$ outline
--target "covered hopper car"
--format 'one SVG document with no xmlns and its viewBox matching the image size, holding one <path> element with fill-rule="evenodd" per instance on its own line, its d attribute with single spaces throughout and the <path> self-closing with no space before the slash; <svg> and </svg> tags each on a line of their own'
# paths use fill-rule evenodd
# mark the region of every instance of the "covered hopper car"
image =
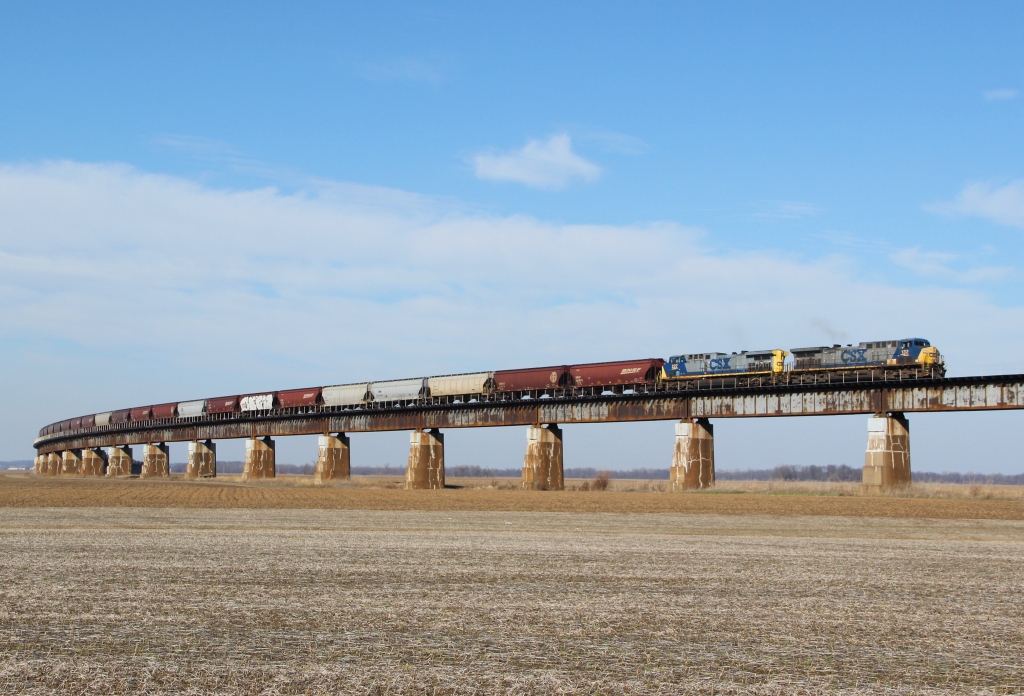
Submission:
<svg viewBox="0 0 1024 696">
<path fill-rule="evenodd" d="M 498 371 L 494 373 L 494 391 L 499 392 L 518 392 L 556 389 L 565 386 L 568 382 L 568 366 L 545 367 Z"/>
</svg>

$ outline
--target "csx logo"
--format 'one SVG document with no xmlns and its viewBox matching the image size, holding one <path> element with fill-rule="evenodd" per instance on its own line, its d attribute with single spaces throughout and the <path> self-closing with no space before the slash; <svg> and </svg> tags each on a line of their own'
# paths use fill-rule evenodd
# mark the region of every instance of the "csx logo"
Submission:
<svg viewBox="0 0 1024 696">
<path fill-rule="evenodd" d="M 623 368 L 619 375 L 624 375 L 637 373 L 641 371 L 641 367 L 635 367 L 633 368 Z"/>
<path fill-rule="evenodd" d="M 709 365 L 710 370 L 717 370 L 730 369 L 730 362 L 731 358 L 716 358 L 710 360 Z"/>
<path fill-rule="evenodd" d="M 841 360 L 845 363 L 861 363 L 866 362 L 865 353 L 866 355 L 866 349 L 849 349 L 843 351 L 841 354 Z"/>
</svg>

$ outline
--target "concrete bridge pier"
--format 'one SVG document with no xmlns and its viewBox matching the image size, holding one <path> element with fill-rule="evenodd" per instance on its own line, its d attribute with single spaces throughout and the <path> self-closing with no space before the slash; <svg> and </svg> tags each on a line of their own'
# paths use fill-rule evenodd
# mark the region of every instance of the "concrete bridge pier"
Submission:
<svg viewBox="0 0 1024 696">
<path fill-rule="evenodd" d="M 211 439 L 202 442 L 196 441 L 188 442 L 188 456 L 185 475 L 185 479 L 210 478 L 216 477 L 216 445 Z"/>
<path fill-rule="evenodd" d="M 706 418 L 679 421 L 676 425 L 676 439 L 672 465 L 670 469 L 670 491 L 681 491 L 707 489 L 715 484 L 713 427 Z"/>
<path fill-rule="evenodd" d="M 48 476 L 55 476 L 59 474 L 62 468 L 63 458 L 59 452 L 52 452 L 46 456 L 46 469 L 44 474 Z"/>
<path fill-rule="evenodd" d="M 563 447 L 562 432 L 557 424 L 550 424 L 544 427 L 537 425 L 531 426 L 527 432 L 527 446 L 522 473 L 522 487 L 526 490 L 564 490 L 563 469 Z"/>
<path fill-rule="evenodd" d="M 46 455 L 41 454 L 37 453 L 34 458 L 33 473 L 36 475 L 41 475 L 44 470 L 46 459 Z"/>
<path fill-rule="evenodd" d="M 242 480 L 250 480 L 270 478 L 276 478 L 275 442 L 269 436 L 261 439 L 253 437 L 246 441 L 246 454 L 243 472 Z"/>
<path fill-rule="evenodd" d="M 346 480 L 350 478 L 350 438 L 343 433 L 339 433 L 335 435 L 326 434 L 319 437 L 318 446 L 318 456 L 314 476 L 314 484 L 318 485 L 335 480 Z"/>
<path fill-rule="evenodd" d="M 60 470 L 60 474 L 66 475 L 71 474 L 78 474 L 81 470 L 81 450 L 65 450 L 62 456 L 62 464 Z"/>
<path fill-rule="evenodd" d="M 93 449 L 88 448 L 82 450 L 80 473 L 84 476 L 104 476 L 106 468 L 106 458 L 102 450 L 98 448 Z"/>
<path fill-rule="evenodd" d="M 862 476 L 862 484 L 869 492 L 880 492 L 911 483 L 909 422 L 903 413 L 894 412 L 890 414 L 880 414 L 868 419 L 868 439 Z"/>
<path fill-rule="evenodd" d="M 126 477 L 132 475 L 132 467 L 133 457 L 132 448 L 127 446 L 113 446 L 107 448 L 107 466 L 106 477 Z"/>
<path fill-rule="evenodd" d="M 411 440 L 410 453 L 407 467 L 405 487 L 410 490 L 415 489 L 443 489 L 445 485 L 443 433 L 436 429 L 425 431 L 421 429 L 411 433 Z"/>
<path fill-rule="evenodd" d="M 153 442 L 142 446 L 143 452 L 143 461 L 140 478 L 169 477 L 169 446 L 165 443 L 154 444 Z"/>
</svg>

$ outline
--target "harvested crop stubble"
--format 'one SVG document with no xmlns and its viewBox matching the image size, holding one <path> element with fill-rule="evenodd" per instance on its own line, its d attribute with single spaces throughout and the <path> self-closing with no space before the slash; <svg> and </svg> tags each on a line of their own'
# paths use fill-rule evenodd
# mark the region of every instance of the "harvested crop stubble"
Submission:
<svg viewBox="0 0 1024 696">
<path fill-rule="evenodd" d="M 899 693 L 1010 692 L 1024 681 L 1018 646 L 1024 642 L 1024 610 L 1020 603 L 1024 523 L 992 521 L 880 520 L 851 518 L 533 513 L 38 508 L 0 510 L 4 562 L 0 568 L 0 690 L 6 693 L 292 693 L 466 694 L 699 693 Z"/>
<path fill-rule="evenodd" d="M 869 497 L 853 497 L 799 494 L 717 493 L 674 494 L 648 491 L 531 491 L 484 488 L 415 491 L 365 487 L 365 480 L 333 486 L 315 487 L 286 480 L 247 483 L 219 478 L 211 481 L 98 479 L 79 477 L 47 477 L 0 475 L 0 507 L 142 507 L 412 510 L 476 510 L 558 512 L 689 513 L 860 516 L 906 518 L 959 518 L 1024 520 L 1024 500 Z"/>
</svg>

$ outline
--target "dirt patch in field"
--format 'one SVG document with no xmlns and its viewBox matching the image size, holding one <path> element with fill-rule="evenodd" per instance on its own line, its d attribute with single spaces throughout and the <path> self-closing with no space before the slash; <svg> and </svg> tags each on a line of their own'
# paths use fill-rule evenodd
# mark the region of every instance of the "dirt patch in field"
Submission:
<svg viewBox="0 0 1024 696">
<path fill-rule="evenodd" d="M 372 481 L 358 479 L 348 485 L 314 487 L 289 476 L 271 482 L 245 483 L 227 478 L 194 482 L 175 478 L 161 481 L 129 479 L 90 479 L 79 477 L 43 477 L 7 474 L 0 477 L 0 507 L 112 507 L 402 510 L 663 513 L 691 513 L 735 515 L 799 515 L 910 518 L 1024 520 L 1024 502 L 1011 500 L 872 497 L 778 493 L 709 492 L 676 494 L 646 491 L 570 491 L 554 492 L 524 491 L 498 484 L 494 487 L 450 489 L 439 491 L 406 491 L 397 488 L 397 482 L 386 480 L 375 483 L 394 487 L 371 487 Z"/>
</svg>

